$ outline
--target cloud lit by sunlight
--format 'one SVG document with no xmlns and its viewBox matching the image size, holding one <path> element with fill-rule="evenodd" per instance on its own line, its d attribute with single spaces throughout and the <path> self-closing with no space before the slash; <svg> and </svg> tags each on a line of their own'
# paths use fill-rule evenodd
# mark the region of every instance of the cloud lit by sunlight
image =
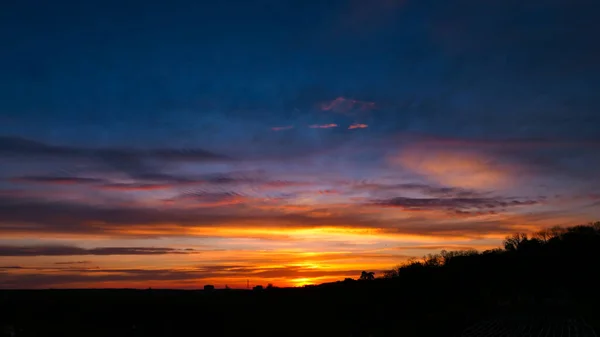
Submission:
<svg viewBox="0 0 600 337">
<path fill-rule="evenodd" d="M 501 163 L 496 162 L 494 159 L 487 157 L 483 154 L 465 151 L 437 149 L 433 149 L 422 146 L 410 146 L 401 150 L 399 154 L 391 158 L 392 163 L 399 165 L 430 180 L 447 186 L 480 189 L 489 189 L 499 187 L 505 187 L 513 182 L 509 169 Z"/>
<path fill-rule="evenodd" d="M 338 125 L 336 124 L 331 123 L 329 124 L 325 124 L 321 125 L 317 124 L 310 125 L 309 128 L 318 129 L 325 129 L 338 127 Z"/>
<path fill-rule="evenodd" d="M 369 126 L 366 124 L 359 123 L 356 123 L 352 124 L 347 128 L 351 130 L 354 129 L 359 129 L 366 128 Z"/>
</svg>

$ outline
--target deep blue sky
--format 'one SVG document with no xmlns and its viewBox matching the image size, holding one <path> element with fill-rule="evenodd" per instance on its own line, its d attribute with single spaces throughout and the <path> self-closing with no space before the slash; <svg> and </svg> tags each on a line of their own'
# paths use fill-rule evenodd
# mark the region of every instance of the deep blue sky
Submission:
<svg viewBox="0 0 600 337">
<path fill-rule="evenodd" d="M 422 235 L 435 239 L 485 240 L 468 245 L 489 245 L 511 230 L 594 220 L 599 217 L 600 109 L 600 3 L 590 0 L 509 0 L 183 1 L 13 1 L 0 3 L 0 212 L 1 245 L 63 244 L 147 246 L 157 236 L 186 241 L 187 245 L 218 247 L 241 239 L 253 241 L 231 249 L 264 248 L 263 235 L 284 235 L 275 228 L 369 228 L 382 235 L 355 249 L 357 254 L 387 247 L 388 241 Z M 331 236 L 280 241 L 286 248 L 320 252 L 336 250 Z M 398 262 L 383 259 L 366 261 L 377 268 Z M 134 241 L 124 241 L 134 226 L 142 226 Z M 233 228 L 242 232 L 211 232 L 210 228 Z M 322 246 L 305 245 L 304 241 L 324 240 Z M 167 241 L 160 244 L 177 248 L 181 241 Z M 105 235 L 105 242 L 87 241 L 100 235 Z M 291 284 L 289 274 L 277 283 Z M 336 241 L 356 240 L 339 236 Z M 211 260 L 229 261 L 225 256 Z"/>
<path fill-rule="evenodd" d="M 537 136 L 593 137 L 597 132 L 599 69 L 597 4 L 592 1 L 408 1 L 380 0 L 369 3 L 362 1 L 223 1 L 210 3 L 177 0 L 153 5 L 143 1 L 108 1 L 64 2 L 60 5 L 38 1 L 17 1 L 2 5 L 1 97 L 4 132 L 56 141 L 117 144 L 126 140 L 144 144 L 185 143 L 197 138 L 206 147 L 216 133 L 226 133 L 225 124 L 243 140 L 262 132 L 260 126 L 302 122 L 330 122 L 327 118 L 315 116 L 314 104 L 340 96 L 377 102 L 382 106 L 376 117 L 382 122 L 371 125 L 377 133 L 413 130 L 437 133 L 502 137 Z"/>
</svg>

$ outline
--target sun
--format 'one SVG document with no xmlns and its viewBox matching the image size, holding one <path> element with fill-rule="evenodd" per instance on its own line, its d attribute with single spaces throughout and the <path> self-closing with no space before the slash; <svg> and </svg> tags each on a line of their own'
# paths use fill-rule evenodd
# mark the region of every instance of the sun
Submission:
<svg viewBox="0 0 600 337">
<path fill-rule="evenodd" d="M 292 282 L 296 287 L 301 287 L 306 285 L 310 285 L 314 284 L 314 279 L 308 278 L 296 278 L 298 279 L 293 279 Z"/>
</svg>

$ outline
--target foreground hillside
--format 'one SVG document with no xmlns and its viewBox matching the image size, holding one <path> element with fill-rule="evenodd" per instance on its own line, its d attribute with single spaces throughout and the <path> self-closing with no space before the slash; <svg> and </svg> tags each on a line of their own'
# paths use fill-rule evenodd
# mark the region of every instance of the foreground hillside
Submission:
<svg viewBox="0 0 600 337">
<path fill-rule="evenodd" d="M 141 290 L 84 290 L 0 291 L 0 336 L 292 336 L 477 336 L 479 329 L 487 336 L 494 336 L 485 326 L 501 331 L 503 322 L 527 321 L 532 322 L 565 322 L 566 326 L 581 321 L 598 331 L 600 312 L 596 307 L 600 300 L 600 223 L 566 229 L 555 228 L 530 237 L 517 233 L 505 241 L 504 248 L 485 252 L 444 252 L 426 257 L 388 272 L 384 278 L 356 281 L 352 280 L 303 288 L 277 288 L 258 291 L 230 290 L 200 291 Z"/>
</svg>

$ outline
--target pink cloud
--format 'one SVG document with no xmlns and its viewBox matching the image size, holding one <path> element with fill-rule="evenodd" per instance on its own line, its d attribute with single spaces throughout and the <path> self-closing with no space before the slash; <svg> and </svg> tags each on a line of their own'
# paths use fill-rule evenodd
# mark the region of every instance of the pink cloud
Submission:
<svg viewBox="0 0 600 337">
<path fill-rule="evenodd" d="M 107 190 L 130 191 L 146 191 L 163 189 L 167 189 L 172 187 L 172 185 L 164 184 L 134 184 L 118 183 L 113 184 L 109 184 L 103 185 L 102 184 L 101 189 Z"/>
<path fill-rule="evenodd" d="M 432 181 L 451 187 L 479 189 L 477 188 L 503 188 L 514 182 L 513 167 L 499 164 L 490 156 L 472 151 L 443 148 L 439 149 L 421 144 L 416 144 L 405 147 L 399 154 L 389 158 L 392 163 L 419 174 Z"/>
<path fill-rule="evenodd" d="M 374 102 L 363 101 L 345 98 L 343 97 L 339 97 L 333 100 L 333 101 L 321 104 L 321 110 L 326 111 L 331 111 L 337 113 L 348 114 L 352 114 L 360 112 L 366 112 L 375 109 L 376 107 Z"/>
<path fill-rule="evenodd" d="M 272 127 L 271 130 L 276 131 L 280 131 L 292 129 L 295 127 L 293 126 L 281 126 L 277 127 Z"/>
<path fill-rule="evenodd" d="M 321 129 L 334 128 L 339 126 L 336 124 L 331 123 L 331 124 L 318 125 L 318 124 L 311 125 L 308 127 L 313 128 L 319 128 Z"/>
<path fill-rule="evenodd" d="M 366 124 L 359 123 L 355 123 L 351 125 L 347 128 L 350 129 L 359 129 L 366 128 L 369 126 Z"/>
<path fill-rule="evenodd" d="M 340 191 L 333 189 L 328 189 L 324 190 L 319 190 L 318 193 L 322 195 L 327 195 L 340 194 Z"/>
<path fill-rule="evenodd" d="M 263 183 L 261 187 L 264 188 L 275 188 L 296 187 L 302 187 L 314 185 L 310 182 L 300 181 L 295 181 L 277 180 L 273 180 L 275 181 L 270 181 Z"/>
</svg>

